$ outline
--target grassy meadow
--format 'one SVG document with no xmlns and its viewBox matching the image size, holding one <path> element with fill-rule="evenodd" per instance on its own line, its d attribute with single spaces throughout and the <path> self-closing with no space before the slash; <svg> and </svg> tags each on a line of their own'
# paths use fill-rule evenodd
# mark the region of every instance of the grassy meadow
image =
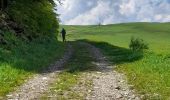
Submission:
<svg viewBox="0 0 170 100">
<path fill-rule="evenodd" d="M 72 41 L 76 41 L 80 40 L 91 43 L 92 44 L 101 49 L 101 50 L 108 58 L 111 62 L 117 66 L 116 70 L 123 73 L 127 75 L 128 80 L 130 84 L 134 85 L 134 87 L 138 92 L 139 93 L 144 95 L 144 98 L 149 99 L 170 99 L 170 43 L 170 23 L 126 23 L 122 24 L 109 25 L 97 26 L 61 26 L 64 27 L 67 31 L 67 40 Z M 133 52 L 129 49 L 129 45 L 131 37 L 141 38 L 142 39 L 147 43 L 148 43 L 149 49 L 143 52 Z"/>
</svg>

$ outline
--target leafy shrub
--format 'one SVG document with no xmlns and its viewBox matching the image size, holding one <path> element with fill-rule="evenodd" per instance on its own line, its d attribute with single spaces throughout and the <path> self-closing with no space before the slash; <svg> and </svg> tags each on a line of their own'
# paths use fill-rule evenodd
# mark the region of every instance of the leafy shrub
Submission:
<svg viewBox="0 0 170 100">
<path fill-rule="evenodd" d="M 142 51 L 146 49 L 150 49 L 148 48 L 148 44 L 145 43 L 143 39 L 136 38 L 132 37 L 131 40 L 130 45 L 129 43 L 129 48 L 133 50 L 134 51 Z"/>
</svg>

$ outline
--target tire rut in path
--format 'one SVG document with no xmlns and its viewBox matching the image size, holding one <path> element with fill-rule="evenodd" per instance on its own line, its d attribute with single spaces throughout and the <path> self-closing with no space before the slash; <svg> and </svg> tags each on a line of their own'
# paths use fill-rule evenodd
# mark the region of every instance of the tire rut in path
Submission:
<svg viewBox="0 0 170 100">
<path fill-rule="evenodd" d="M 71 45 L 69 44 L 65 53 L 63 57 L 55 63 L 56 64 L 50 65 L 50 67 L 46 70 L 44 70 L 42 74 L 38 74 L 33 77 L 34 78 L 29 79 L 26 83 L 21 86 L 14 92 L 10 93 L 7 96 L 6 94 L 6 99 L 9 100 L 30 100 L 37 99 L 45 92 L 49 89 L 49 85 L 54 82 L 58 73 L 62 71 L 62 67 L 66 64 L 71 57 L 73 52 L 73 49 Z"/>
<path fill-rule="evenodd" d="M 82 43 L 82 45 L 85 45 L 88 49 L 90 52 L 90 53 L 96 60 L 95 65 L 96 63 L 97 68 L 97 72 L 92 73 L 91 77 L 92 76 L 96 76 L 92 79 L 93 83 L 92 91 L 91 93 L 87 95 L 86 100 L 140 100 L 139 96 L 137 94 L 136 95 L 134 90 L 130 89 L 130 85 L 128 85 L 124 75 L 119 73 L 113 70 L 114 66 L 111 66 L 111 64 L 109 64 L 109 62 L 102 54 L 99 49 L 87 43 Z"/>
</svg>

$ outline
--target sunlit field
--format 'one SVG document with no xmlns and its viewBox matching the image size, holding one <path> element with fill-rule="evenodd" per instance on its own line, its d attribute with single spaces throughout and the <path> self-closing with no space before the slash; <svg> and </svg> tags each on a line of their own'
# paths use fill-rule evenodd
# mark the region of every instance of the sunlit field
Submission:
<svg viewBox="0 0 170 100">
<path fill-rule="evenodd" d="M 67 35 L 67 40 L 70 41 L 76 41 L 80 40 L 88 42 L 96 46 L 101 49 L 101 50 L 108 58 L 111 62 L 117 66 L 116 70 L 123 73 L 127 75 L 129 84 L 135 85 L 134 86 L 138 93 L 142 94 L 146 97 L 144 98 L 155 99 L 170 99 L 170 43 L 170 23 L 132 23 L 128 24 L 120 24 L 100 26 L 96 25 L 97 26 L 60 26 L 66 28 L 68 34 Z M 148 44 L 149 48 L 149 49 L 141 53 L 134 53 L 129 49 L 129 45 L 131 37 L 141 38 L 142 39 Z"/>
</svg>

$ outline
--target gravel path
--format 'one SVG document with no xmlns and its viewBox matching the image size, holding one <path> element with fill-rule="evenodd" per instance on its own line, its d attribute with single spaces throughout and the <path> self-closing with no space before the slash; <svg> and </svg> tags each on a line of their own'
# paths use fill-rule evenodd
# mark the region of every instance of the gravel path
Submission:
<svg viewBox="0 0 170 100">
<path fill-rule="evenodd" d="M 56 76 L 60 71 L 61 73 L 62 68 L 66 62 L 69 62 L 67 61 L 71 58 L 73 51 L 73 49 L 71 45 L 68 45 L 67 51 L 66 52 L 63 57 L 54 64 L 49 67 L 48 69 L 44 70 L 42 74 L 39 74 L 35 75 L 35 77 L 29 80 L 24 84 L 18 88 L 15 92 L 10 93 L 7 95 L 6 96 L 7 100 L 27 100 L 38 99 L 43 93 L 49 89 L 49 85 L 55 81 L 56 77 Z"/>
<path fill-rule="evenodd" d="M 117 72 L 112 69 L 116 66 L 112 66 L 109 62 L 102 54 L 99 49 L 87 43 L 81 43 L 81 45 L 83 45 L 88 48 L 89 51 L 91 56 L 97 61 L 93 62 L 97 67 L 97 71 L 92 72 L 88 73 L 83 73 L 85 74 L 83 79 L 82 80 L 81 84 L 77 85 L 76 86 L 72 88 L 76 93 L 77 90 L 79 94 L 81 93 L 86 97 L 83 99 L 90 100 L 140 100 L 139 96 L 135 93 L 135 91 L 130 88 L 131 86 L 127 84 L 126 78 L 124 75 Z M 43 74 L 37 74 L 34 78 L 29 80 L 16 91 L 11 93 L 7 95 L 7 99 L 10 100 L 33 100 L 40 98 L 44 92 L 48 91 L 51 83 L 53 83 L 56 79 L 57 74 L 62 71 L 62 68 L 66 62 L 70 59 L 73 52 L 73 48 L 69 44 L 67 51 L 64 55 L 63 58 L 58 61 L 54 64 L 49 67 L 49 69 L 44 71 Z M 92 85 L 88 86 L 86 86 L 87 81 L 92 82 Z"/>
<path fill-rule="evenodd" d="M 139 96 L 135 94 L 134 90 L 130 89 L 130 85 L 128 85 L 124 75 L 119 73 L 113 70 L 114 66 L 110 66 L 109 62 L 102 54 L 97 48 L 89 44 L 85 43 L 82 43 L 87 47 L 91 54 L 96 60 L 95 65 L 96 63 L 98 71 L 91 74 L 93 75 L 90 76 L 94 76 L 93 80 L 93 84 L 91 92 L 87 95 L 86 100 L 140 100 Z"/>
</svg>

